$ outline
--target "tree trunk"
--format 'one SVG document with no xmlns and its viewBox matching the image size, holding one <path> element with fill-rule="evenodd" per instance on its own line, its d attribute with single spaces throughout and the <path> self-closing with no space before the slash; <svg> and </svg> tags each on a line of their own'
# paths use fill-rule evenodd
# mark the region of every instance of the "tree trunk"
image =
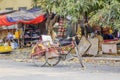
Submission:
<svg viewBox="0 0 120 80">
<path fill-rule="evenodd" d="M 50 18 L 52 18 L 52 14 L 53 13 L 49 14 L 46 22 L 47 32 L 48 30 L 48 35 L 50 35 L 53 39 L 53 27 L 56 22 L 57 18 L 58 20 L 58 15 L 55 15 L 53 19 Z"/>
</svg>

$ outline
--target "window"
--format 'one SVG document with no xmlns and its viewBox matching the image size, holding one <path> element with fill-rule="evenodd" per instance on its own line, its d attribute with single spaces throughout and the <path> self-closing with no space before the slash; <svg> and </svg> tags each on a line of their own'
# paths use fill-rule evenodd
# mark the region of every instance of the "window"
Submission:
<svg viewBox="0 0 120 80">
<path fill-rule="evenodd" d="M 26 7 L 19 7 L 18 10 L 26 10 L 28 8 Z"/>
<path fill-rule="evenodd" d="M 13 8 L 6 8 L 6 10 L 13 10 Z"/>
</svg>

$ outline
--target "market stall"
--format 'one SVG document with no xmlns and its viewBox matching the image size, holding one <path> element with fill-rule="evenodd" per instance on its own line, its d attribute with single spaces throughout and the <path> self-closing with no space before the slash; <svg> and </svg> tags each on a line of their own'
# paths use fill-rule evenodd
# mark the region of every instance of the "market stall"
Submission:
<svg viewBox="0 0 120 80">
<path fill-rule="evenodd" d="M 37 39 L 38 41 L 39 37 L 39 33 L 38 32 L 40 31 L 33 31 L 37 29 L 38 30 L 40 29 L 36 28 L 36 24 L 38 24 L 42 23 L 45 19 L 45 13 L 41 10 L 37 8 L 33 8 L 35 9 L 27 10 L 16 11 L 12 13 L 6 14 L 0 16 L 0 26 L 3 27 L 5 26 L 9 28 L 9 26 L 17 25 L 17 28 L 14 30 L 12 30 L 12 33 L 10 29 L 8 29 L 8 32 L 13 34 L 14 35 L 11 35 L 15 37 L 11 39 L 14 40 L 16 40 L 19 45 L 21 45 L 21 43 L 18 42 L 22 42 L 22 45 L 23 44 L 30 40 L 30 41 L 34 41 L 33 40 L 35 41 Z M 33 25 L 35 26 L 33 26 L 34 28 L 34 29 L 29 26 Z M 8 33 L 6 33 L 6 36 L 8 36 Z M 29 34 L 31 36 L 29 36 L 25 34 Z M 3 34 L 2 32 L 1 34 Z M 3 39 L 2 37 L 1 39 Z M 28 38 L 29 40 L 27 40 Z"/>
</svg>

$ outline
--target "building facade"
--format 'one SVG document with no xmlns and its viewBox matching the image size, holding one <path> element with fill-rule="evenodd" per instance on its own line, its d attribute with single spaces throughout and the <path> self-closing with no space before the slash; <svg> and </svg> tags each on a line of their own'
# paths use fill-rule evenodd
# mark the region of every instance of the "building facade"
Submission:
<svg viewBox="0 0 120 80">
<path fill-rule="evenodd" d="M 0 10 L 15 10 L 28 9 L 32 8 L 32 3 L 33 5 L 32 0 L 0 0 Z"/>
</svg>

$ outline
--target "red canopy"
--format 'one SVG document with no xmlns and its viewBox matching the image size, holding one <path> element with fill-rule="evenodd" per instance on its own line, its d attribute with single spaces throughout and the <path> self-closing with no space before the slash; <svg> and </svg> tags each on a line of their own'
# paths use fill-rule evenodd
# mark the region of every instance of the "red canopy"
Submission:
<svg viewBox="0 0 120 80">
<path fill-rule="evenodd" d="M 8 26 L 21 22 L 19 23 L 30 24 L 37 24 L 43 22 L 45 20 L 44 13 L 42 11 L 38 10 L 29 10 L 27 11 L 18 11 L 13 13 L 0 16 L 0 26 Z"/>
<path fill-rule="evenodd" d="M 40 16 L 32 20 L 28 21 L 19 21 L 25 24 L 36 24 L 40 23 L 45 20 L 45 18 L 42 14 L 42 16 Z"/>
<path fill-rule="evenodd" d="M 15 24 L 15 22 L 9 22 L 6 17 L 5 15 L 1 16 L 0 17 L 0 26 L 7 26 Z"/>
</svg>

